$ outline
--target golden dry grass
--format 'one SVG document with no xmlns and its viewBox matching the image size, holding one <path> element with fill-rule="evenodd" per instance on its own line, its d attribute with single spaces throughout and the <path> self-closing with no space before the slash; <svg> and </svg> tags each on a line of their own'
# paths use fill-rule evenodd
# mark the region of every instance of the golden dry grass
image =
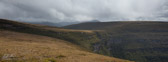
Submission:
<svg viewBox="0 0 168 62">
<path fill-rule="evenodd" d="M 48 62 L 52 61 L 63 62 L 131 62 L 129 61 L 105 56 L 92 53 L 85 51 L 84 51 L 77 46 L 65 41 L 57 39 L 44 36 L 35 35 L 22 33 L 12 32 L 10 31 L 0 30 L 0 62 L 3 61 L 7 61 L 7 59 L 3 59 L 2 57 L 6 54 L 13 55 L 13 60 L 24 62 Z M 9 56 L 8 58 L 10 58 Z"/>
</svg>

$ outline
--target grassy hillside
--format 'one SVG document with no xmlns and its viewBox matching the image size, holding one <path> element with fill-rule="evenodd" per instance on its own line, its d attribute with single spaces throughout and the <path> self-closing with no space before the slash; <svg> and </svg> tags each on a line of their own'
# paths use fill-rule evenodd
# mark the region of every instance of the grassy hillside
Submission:
<svg viewBox="0 0 168 62">
<path fill-rule="evenodd" d="M 101 40 L 97 37 L 96 32 L 100 32 L 96 30 L 78 30 L 62 29 L 60 28 L 47 26 L 30 24 L 17 22 L 12 21 L 8 20 L 0 19 L 0 62 L 43 62 L 132 62 L 130 61 L 124 60 L 106 56 L 95 54 L 87 51 L 91 51 L 93 49 L 92 44 L 96 43 L 100 41 Z"/>
<path fill-rule="evenodd" d="M 93 30 L 104 30 L 104 33 L 99 32 L 98 34 L 99 39 L 101 39 L 101 42 L 99 42 L 93 45 L 94 47 L 94 49 L 93 50 L 98 53 L 110 56 L 114 56 L 114 57 L 126 59 L 133 60 L 137 62 L 167 62 L 168 60 L 168 23 L 166 22 L 158 22 L 140 21 L 136 22 L 136 21 L 128 22 L 105 22 L 87 23 L 78 24 L 74 25 L 66 26 L 64 28 L 72 29 L 76 29 Z M 104 35 L 105 34 L 107 35 Z"/>
<path fill-rule="evenodd" d="M 94 32 L 96 31 L 82 30 L 70 30 L 64 29 L 53 27 L 40 25 L 36 25 L 24 23 L 21 23 L 8 20 L 1 19 L 0 22 L 0 29 L 8 30 L 18 32 L 33 34 L 46 36 L 50 37 L 57 38 L 64 40 L 66 40 L 81 46 L 82 47 L 90 49 L 91 48 L 91 44 L 99 41 L 99 40 L 96 36 Z"/>
<path fill-rule="evenodd" d="M 6 30 L 1 30 L 0 33 L 0 46 L 1 44 L 0 51 L 0 62 L 2 61 L 3 62 L 37 62 L 131 62 L 129 61 L 123 60 L 115 58 L 105 56 L 92 53 L 84 51 L 78 46 L 68 42 L 69 41 L 60 40 L 56 38 L 54 38 L 43 36 L 36 35 L 30 34 L 21 33 L 8 31 Z"/>
</svg>

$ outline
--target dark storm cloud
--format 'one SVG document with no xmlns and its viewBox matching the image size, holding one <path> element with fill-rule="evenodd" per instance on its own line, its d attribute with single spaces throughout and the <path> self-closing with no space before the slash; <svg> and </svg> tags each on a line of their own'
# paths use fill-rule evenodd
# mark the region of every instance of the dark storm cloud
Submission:
<svg viewBox="0 0 168 62">
<path fill-rule="evenodd" d="M 93 20 L 110 21 L 118 21 L 136 20 L 140 20 L 163 21 L 167 21 L 168 19 L 168 7 L 167 0 L 0 0 L 0 18 L 4 18 L 9 19 L 24 21 L 49 21 L 53 22 L 70 21 L 86 21 Z"/>
</svg>

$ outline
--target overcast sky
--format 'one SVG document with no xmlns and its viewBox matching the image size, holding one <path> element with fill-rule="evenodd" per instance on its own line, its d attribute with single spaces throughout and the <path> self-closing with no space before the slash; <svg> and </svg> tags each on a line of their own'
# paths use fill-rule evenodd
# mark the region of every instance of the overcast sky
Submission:
<svg viewBox="0 0 168 62">
<path fill-rule="evenodd" d="M 137 21 L 141 20 L 146 21 L 146 20 L 153 21 L 167 21 L 168 19 L 168 0 L 0 0 L 0 18 L 16 20 L 23 21 L 45 21 L 56 22 L 60 22 L 69 21 L 67 22 L 74 21 L 87 21 L 91 20 L 110 21 Z"/>
</svg>

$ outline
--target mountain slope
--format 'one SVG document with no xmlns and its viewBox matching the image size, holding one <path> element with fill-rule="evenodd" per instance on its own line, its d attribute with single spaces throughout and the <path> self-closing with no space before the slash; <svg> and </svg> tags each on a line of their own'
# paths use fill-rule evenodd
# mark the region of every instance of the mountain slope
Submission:
<svg viewBox="0 0 168 62">
<path fill-rule="evenodd" d="M 168 60 L 168 23 L 166 22 L 158 22 L 140 21 L 136 22 L 136 21 L 128 22 L 105 22 L 87 23 L 78 24 L 74 25 L 66 26 L 64 28 L 72 29 L 76 29 L 95 30 L 104 30 L 104 33 L 102 34 L 106 34 L 105 36 L 99 33 L 98 34 L 99 39 L 101 39 L 101 41 L 95 44 L 94 43 L 94 48 L 93 50 L 98 53 L 102 54 L 119 58 L 131 60 L 138 62 L 167 62 Z"/>
<path fill-rule="evenodd" d="M 103 62 L 131 62 L 129 61 L 105 56 L 87 52 L 90 51 L 91 43 L 93 43 L 98 42 L 94 32 L 98 32 L 97 31 L 81 30 L 71 30 L 58 28 L 46 26 L 29 24 L 25 23 L 21 23 L 8 20 L 0 19 L 0 46 L 1 44 L 0 51 L 0 61 L 11 62 L 21 62 L 25 61 L 32 62 Z"/>
<path fill-rule="evenodd" d="M 36 25 L 23 23 L 16 22 L 2 19 L 0 21 L 0 29 L 8 30 L 18 32 L 33 34 L 46 36 L 50 37 L 57 38 L 64 40 L 70 41 L 70 42 L 83 46 L 81 47 L 89 48 L 91 47 L 91 43 L 97 42 L 99 40 L 95 35 L 94 31 L 84 30 L 70 30 L 64 29 L 53 27 L 40 25 Z M 84 39 L 86 40 L 83 40 Z"/>
<path fill-rule="evenodd" d="M 72 44 L 72 43 L 54 38 L 52 38 L 44 36 L 35 35 L 22 33 L 14 32 L 3 30 L 1 30 L 0 33 L 0 46 L 1 44 L 0 51 L 0 56 L 2 61 L 12 61 L 10 62 L 19 61 L 24 61 L 35 62 L 39 61 L 42 62 L 49 61 L 66 62 L 100 62 L 104 61 L 108 62 L 109 61 L 123 62 L 125 61 L 120 59 L 108 57 L 92 53 L 91 53 L 84 51 L 77 46 Z"/>
</svg>

